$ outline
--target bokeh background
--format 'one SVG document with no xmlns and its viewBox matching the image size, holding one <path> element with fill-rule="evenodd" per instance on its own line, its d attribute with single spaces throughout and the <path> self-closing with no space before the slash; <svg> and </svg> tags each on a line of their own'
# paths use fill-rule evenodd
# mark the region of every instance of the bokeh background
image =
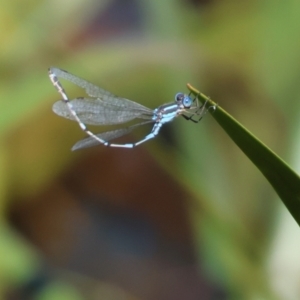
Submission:
<svg viewBox="0 0 300 300">
<path fill-rule="evenodd" d="M 141 300 L 162 299 L 212 300 L 233 299 L 300 299 L 300 236 L 298 227 L 265 179 L 208 114 L 198 125 L 180 118 L 165 126 L 157 138 L 132 150 L 97 147 L 76 152 L 69 151 L 73 144 L 85 135 L 75 123 L 58 117 L 51 111 L 52 104 L 61 98 L 50 82 L 46 71 L 50 65 L 62 68 L 119 95 L 153 108 L 173 100 L 177 91 L 187 92 L 186 83 L 190 83 L 217 102 L 291 165 L 296 171 L 300 169 L 299 99 L 300 93 L 300 2 L 296 0 L 279 1 L 269 0 L 139 0 L 14 1 L 2 0 L 0 12 L 1 51 L 0 86 L 0 173 L 1 220 L 0 227 L 0 299 L 73 299 L 137 299 Z M 84 96 L 84 92 L 74 85 L 62 81 L 70 97 Z M 120 139 L 124 142 L 139 140 L 146 132 L 138 132 Z M 93 128 L 97 133 L 108 128 Z"/>
</svg>

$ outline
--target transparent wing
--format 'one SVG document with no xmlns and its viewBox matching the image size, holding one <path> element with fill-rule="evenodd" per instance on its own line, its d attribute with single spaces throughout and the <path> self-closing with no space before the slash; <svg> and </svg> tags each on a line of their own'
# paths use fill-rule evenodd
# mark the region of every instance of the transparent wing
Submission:
<svg viewBox="0 0 300 300">
<path fill-rule="evenodd" d="M 139 104 L 126 99 L 120 98 L 118 103 L 114 103 L 107 101 L 102 100 L 98 98 L 97 99 L 81 98 L 77 98 L 70 101 L 75 112 L 82 122 L 88 125 L 110 125 L 123 123 L 127 122 L 136 118 L 147 119 L 152 119 L 153 115 L 153 111 L 150 109 Z M 75 120 L 73 116 L 67 106 L 63 101 L 58 101 L 54 103 L 52 110 L 58 115 L 64 117 L 68 119 Z M 131 101 L 129 103 L 123 100 Z"/>
<path fill-rule="evenodd" d="M 104 141 L 104 142 L 112 140 L 125 135 L 129 133 L 139 126 L 151 123 L 154 121 L 145 121 L 147 122 L 142 122 L 128 127 L 114 130 L 105 132 L 98 134 L 95 135 Z M 87 148 L 100 145 L 99 141 L 98 141 L 92 137 L 88 137 L 79 141 L 72 147 L 72 151 L 78 150 L 80 149 Z"/>
<path fill-rule="evenodd" d="M 89 96 L 97 98 L 103 100 L 119 107 L 128 107 L 135 108 L 140 107 L 141 111 L 143 109 L 149 110 L 148 108 L 140 104 L 130 100 L 116 96 L 113 94 L 81 78 L 69 73 L 66 71 L 57 68 L 51 67 L 50 69 L 56 76 L 64 79 L 67 80 L 84 89 Z"/>
<path fill-rule="evenodd" d="M 81 87 L 86 90 L 87 94 L 93 97 L 98 97 L 102 95 L 115 97 L 113 94 L 89 82 L 66 71 L 58 68 L 52 67 L 49 69 L 58 77 L 62 78 L 71 82 L 80 87 Z"/>
</svg>

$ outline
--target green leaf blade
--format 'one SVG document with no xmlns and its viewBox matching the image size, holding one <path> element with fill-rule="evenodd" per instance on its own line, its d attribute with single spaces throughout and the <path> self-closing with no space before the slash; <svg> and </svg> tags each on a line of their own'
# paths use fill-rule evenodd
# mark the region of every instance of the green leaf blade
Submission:
<svg viewBox="0 0 300 300">
<path fill-rule="evenodd" d="M 248 130 L 228 113 L 214 102 L 189 84 L 187 86 L 192 93 L 197 96 L 201 102 L 208 101 L 209 105 L 216 106 L 216 110 L 210 110 L 213 117 L 235 143 L 262 173 L 269 182 L 299 225 L 300 225 L 300 176 L 293 170 L 277 155 L 257 138 Z"/>
</svg>

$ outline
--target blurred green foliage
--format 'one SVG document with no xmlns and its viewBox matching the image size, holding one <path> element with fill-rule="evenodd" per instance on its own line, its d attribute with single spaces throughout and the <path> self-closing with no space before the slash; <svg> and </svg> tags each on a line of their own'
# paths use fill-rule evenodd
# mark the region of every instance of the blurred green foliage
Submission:
<svg viewBox="0 0 300 300">
<path fill-rule="evenodd" d="M 180 90 L 185 91 L 188 81 L 216 101 L 291 165 L 298 167 L 299 131 L 299 62 L 300 2 L 295 0 L 281 1 L 262 0 L 240 1 L 233 0 L 213 1 L 197 6 L 184 1 L 143 0 L 138 3 L 144 16 L 142 30 L 136 36 L 126 35 L 98 42 L 96 38 L 85 39 L 84 34 L 93 19 L 113 1 L 11 1 L 3 0 L 0 13 L 1 46 L 0 91 L 1 106 L 0 119 L 0 167 L 1 225 L 0 263 L 1 293 L 29 278 L 39 264 L 40 258 L 33 246 L 28 247 L 6 224 L 6 215 L 14 199 L 36 194 L 81 155 L 70 153 L 70 147 L 83 134 L 74 124 L 58 119 L 51 111 L 51 104 L 59 98 L 47 77 L 47 68 L 52 65 L 65 69 L 112 92 L 140 102 L 151 107 L 170 101 L 170 97 Z M 156 145 L 159 139 L 145 145 L 156 159 L 189 193 L 196 202 L 190 206 L 190 219 L 194 229 L 194 238 L 198 245 L 199 257 L 205 257 L 207 273 L 238 299 L 289 299 L 299 298 L 298 285 L 287 281 L 290 266 L 300 269 L 300 259 L 284 264 L 285 268 L 280 274 L 276 273 L 284 260 L 270 261 L 275 250 L 277 229 L 282 225 L 278 211 L 285 210 L 267 181 L 213 120 L 208 116 L 197 127 L 185 122 L 173 122 L 178 146 L 165 149 Z M 40 299 L 60 299 L 61 296 L 46 297 L 57 293 L 56 289 L 43 294 Z M 292 225 L 290 231 L 286 231 L 285 236 L 295 240 Z M 75 94 L 75 87 L 66 85 L 71 94 Z M 194 208 L 195 203 L 201 206 L 201 212 Z M 70 291 L 69 299 L 75 299 L 74 292 Z"/>
</svg>

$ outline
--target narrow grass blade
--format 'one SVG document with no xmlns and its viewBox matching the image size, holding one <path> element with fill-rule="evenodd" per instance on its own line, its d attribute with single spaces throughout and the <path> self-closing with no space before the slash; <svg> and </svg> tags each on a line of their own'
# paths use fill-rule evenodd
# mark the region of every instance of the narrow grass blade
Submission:
<svg viewBox="0 0 300 300">
<path fill-rule="evenodd" d="M 250 132 L 222 108 L 217 105 L 215 111 L 209 110 L 214 118 L 236 144 L 257 167 L 269 182 L 299 225 L 300 225 L 300 176 L 293 170 L 277 155 Z M 188 89 L 195 95 L 197 95 L 201 102 L 208 100 L 209 105 L 215 105 L 217 104 L 189 84 L 187 84 Z"/>
</svg>

